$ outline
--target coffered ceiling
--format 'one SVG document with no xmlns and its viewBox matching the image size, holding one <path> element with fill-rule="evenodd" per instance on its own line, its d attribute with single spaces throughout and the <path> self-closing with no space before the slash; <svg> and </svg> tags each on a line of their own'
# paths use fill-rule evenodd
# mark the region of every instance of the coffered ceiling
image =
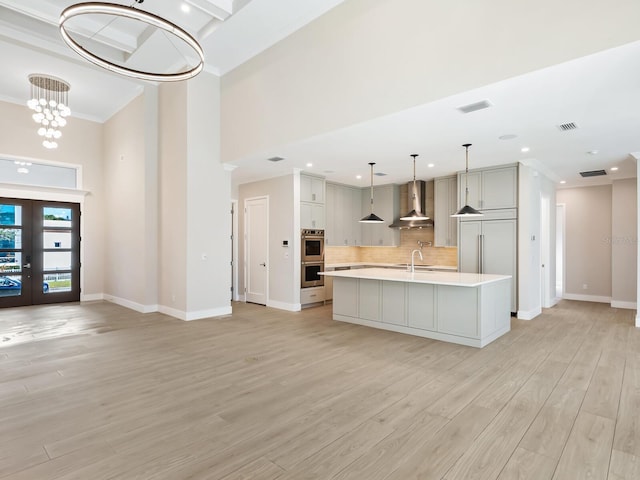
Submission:
<svg viewBox="0 0 640 480">
<path fill-rule="evenodd" d="M 321 174 L 334 181 L 365 187 L 368 183 L 368 161 L 377 162 L 376 171 L 388 174 L 375 183 L 406 182 L 412 177 L 410 153 L 419 153 L 417 176 L 426 179 L 464 169 L 464 149 L 459 145 L 470 142 L 471 168 L 522 161 L 536 166 L 555 181 L 565 180 L 567 185 L 587 185 L 635 176 L 636 166 L 632 154 L 640 151 L 640 41 L 490 85 L 291 144 L 278 145 L 235 161 L 238 167 L 233 173 L 235 184 L 288 173 L 296 168 Z M 0 56 L 4 65 L 0 81 L 0 100 L 24 104 L 29 92 L 28 74 L 45 73 L 63 78 L 71 84 L 70 103 L 74 116 L 104 122 L 139 93 L 144 83 L 100 69 L 82 59 L 63 43 L 57 27 L 60 13 L 75 1 L 65 0 L 0 0 Z M 205 52 L 206 70 L 220 76 L 227 73 L 344 1 L 340 0 L 145 0 L 141 4 L 132 0 L 126 4 L 165 17 L 198 38 Z M 162 57 L 169 49 L 158 46 L 159 39 L 142 26 L 129 23 L 102 23 L 95 18 L 73 26 L 79 33 L 89 37 L 97 50 L 133 62 L 162 62 L 162 68 L 172 68 L 181 60 Z M 465 114 L 457 107 L 488 99 L 490 107 Z M 577 172 L 604 168 L 608 174 L 605 178 L 582 179 Z M 563 131 L 558 126 L 574 122 L 577 128 Z M 265 159 L 277 155 L 285 158 L 276 164 Z"/>
</svg>

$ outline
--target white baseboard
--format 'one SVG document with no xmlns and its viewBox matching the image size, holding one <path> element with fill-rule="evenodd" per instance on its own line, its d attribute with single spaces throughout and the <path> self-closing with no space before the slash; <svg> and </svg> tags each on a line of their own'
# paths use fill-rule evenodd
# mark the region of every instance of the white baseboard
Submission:
<svg viewBox="0 0 640 480">
<path fill-rule="evenodd" d="M 103 294 L 103 299 L 119 305 L 136 311 L 142 313 L 150 313 L 158 311 L 158 305 L 145 305 L 126 299 L 107 294 Z"/>
<path fill-rule="evenodd" d="M 606 303 L 611 304 L 611 297 L 591 295 L 585 295 L 565 293 L 563 298 L 565 299 L 572 300 L 592 302 L 601 303 Z"/>
<path fill-rule="evenodd" d="M 611 302 L 611 306 L 615 308 L 628 309 L 636 310 L 637 308 L 637 302 L 633 302 L 623 301 L 612 300 Z"/>
<path fill-rule="evenodd" d="M 541 307 L 536 307 L 536 308 L 526 311 L 520 311 L 520 309 L 517 313 L 517 318 L 523 320 L 531 320 L 533 319 L 542 313 L 542 311 Z"/>
<path fill-rule="evenodd" d="M 104 294 L 102 293 L 98 293 L 94 294 L 81 294 L 80 299 L 81 302 L 99 301 L 104 300 Z"/>
<path fill-rule="evenodd" d="M 242 302 L 246 302 L 246 295 L 244 294 L 242 294 L 237 296 L 237 301 Z"/>
<path fill-rule="evenodd" d="M 637 313 L 636 315 L 635 322 L 635 326 L 640 328 L 640 314 Z"/>
<path fill-rule="evenodd" d="M 230 306 L 204 310 L 189 312 L 187 312 L 162 305 L 161 304 L 157 310 L 162 313 L 184 321 L 190 321 L 223 316 L 232 314 L 232 307 Z"/>
<path fill-rule="evenodd" d="M 551 300 L 551 307 L 552 307 L 558 304 L 561 299 L 562 301 L 562 297 L 556 297 Z"/>
<path fill-rule="evenodd" d="M 296 312 L 301 311 L 301 303 L 289 303 L 271 300 L 267 300 L 267 307 L 269 307 L 289 311 Z"/>
</svg>

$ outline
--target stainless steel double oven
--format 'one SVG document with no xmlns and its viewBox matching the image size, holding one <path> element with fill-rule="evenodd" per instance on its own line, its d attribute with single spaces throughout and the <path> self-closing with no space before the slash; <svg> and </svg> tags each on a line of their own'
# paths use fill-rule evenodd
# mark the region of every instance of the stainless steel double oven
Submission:
<svg viewBox="0 0 640 480">
<path fill-rule="evenodd" d="M 301 288 L 324 286 L 324 276 L 319 274 L 324 271 L 324 230 L 314 229 L 303 229 L 301 232 Z"/>
</svg>

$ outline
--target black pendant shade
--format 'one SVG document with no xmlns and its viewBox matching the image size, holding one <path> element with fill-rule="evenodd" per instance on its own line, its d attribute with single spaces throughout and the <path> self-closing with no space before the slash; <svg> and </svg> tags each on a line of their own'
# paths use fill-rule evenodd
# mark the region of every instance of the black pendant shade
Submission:
<svg viewBox="0 0 640 480">
<path fill-rule="evenodd" d="M 468 182 L 468 173 L 469 169 L 468 166 L 469 162 L 468 157 L 468 150 L 471 144 L 464 144 L 463 146 L 466 150 L 466 157 L 465 180 L 465 206 L 464 206 L 454 214 L 451 215 L 451 217 L 476 217 L 483 216 L 483 214 L 469 205 L 469 201 L 468 199 L 469 195 Z"/>
<path fill-rule="evenodd" d="M 381 223 L 385 221 L 373 213 L 373 167 L 376 163 L 369 163 L 371 172 L 370 176 L 371 180 L 370 187 L 370 214 L 362 218 L 359 222 L 362 223 Z"/>
</svg>

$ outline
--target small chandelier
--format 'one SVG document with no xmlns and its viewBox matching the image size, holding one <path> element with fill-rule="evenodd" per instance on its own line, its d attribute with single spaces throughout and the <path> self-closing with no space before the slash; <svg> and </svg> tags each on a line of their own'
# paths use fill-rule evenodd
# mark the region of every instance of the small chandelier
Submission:
<svg viewBox="0 0 640 480">
<path fill-rule="evenodd" d="M 41 74 L 31 74 L 28 78 L 31 85 L 31 95 L 27 104 L 29 108 L 35 112 L 32 116 L 33 120 L 40 126 L 37 132 L 39 136 L 44 137 L 42 145 L 50 150 L 58 147 L 57 141 L 62 134 L 60 129 L 65 126 L 67 122 L 66 118 L 71 114 L 68 104 L 68 92 L 71 86 L 66 81 L 52 76 Z"/>
</svg>

